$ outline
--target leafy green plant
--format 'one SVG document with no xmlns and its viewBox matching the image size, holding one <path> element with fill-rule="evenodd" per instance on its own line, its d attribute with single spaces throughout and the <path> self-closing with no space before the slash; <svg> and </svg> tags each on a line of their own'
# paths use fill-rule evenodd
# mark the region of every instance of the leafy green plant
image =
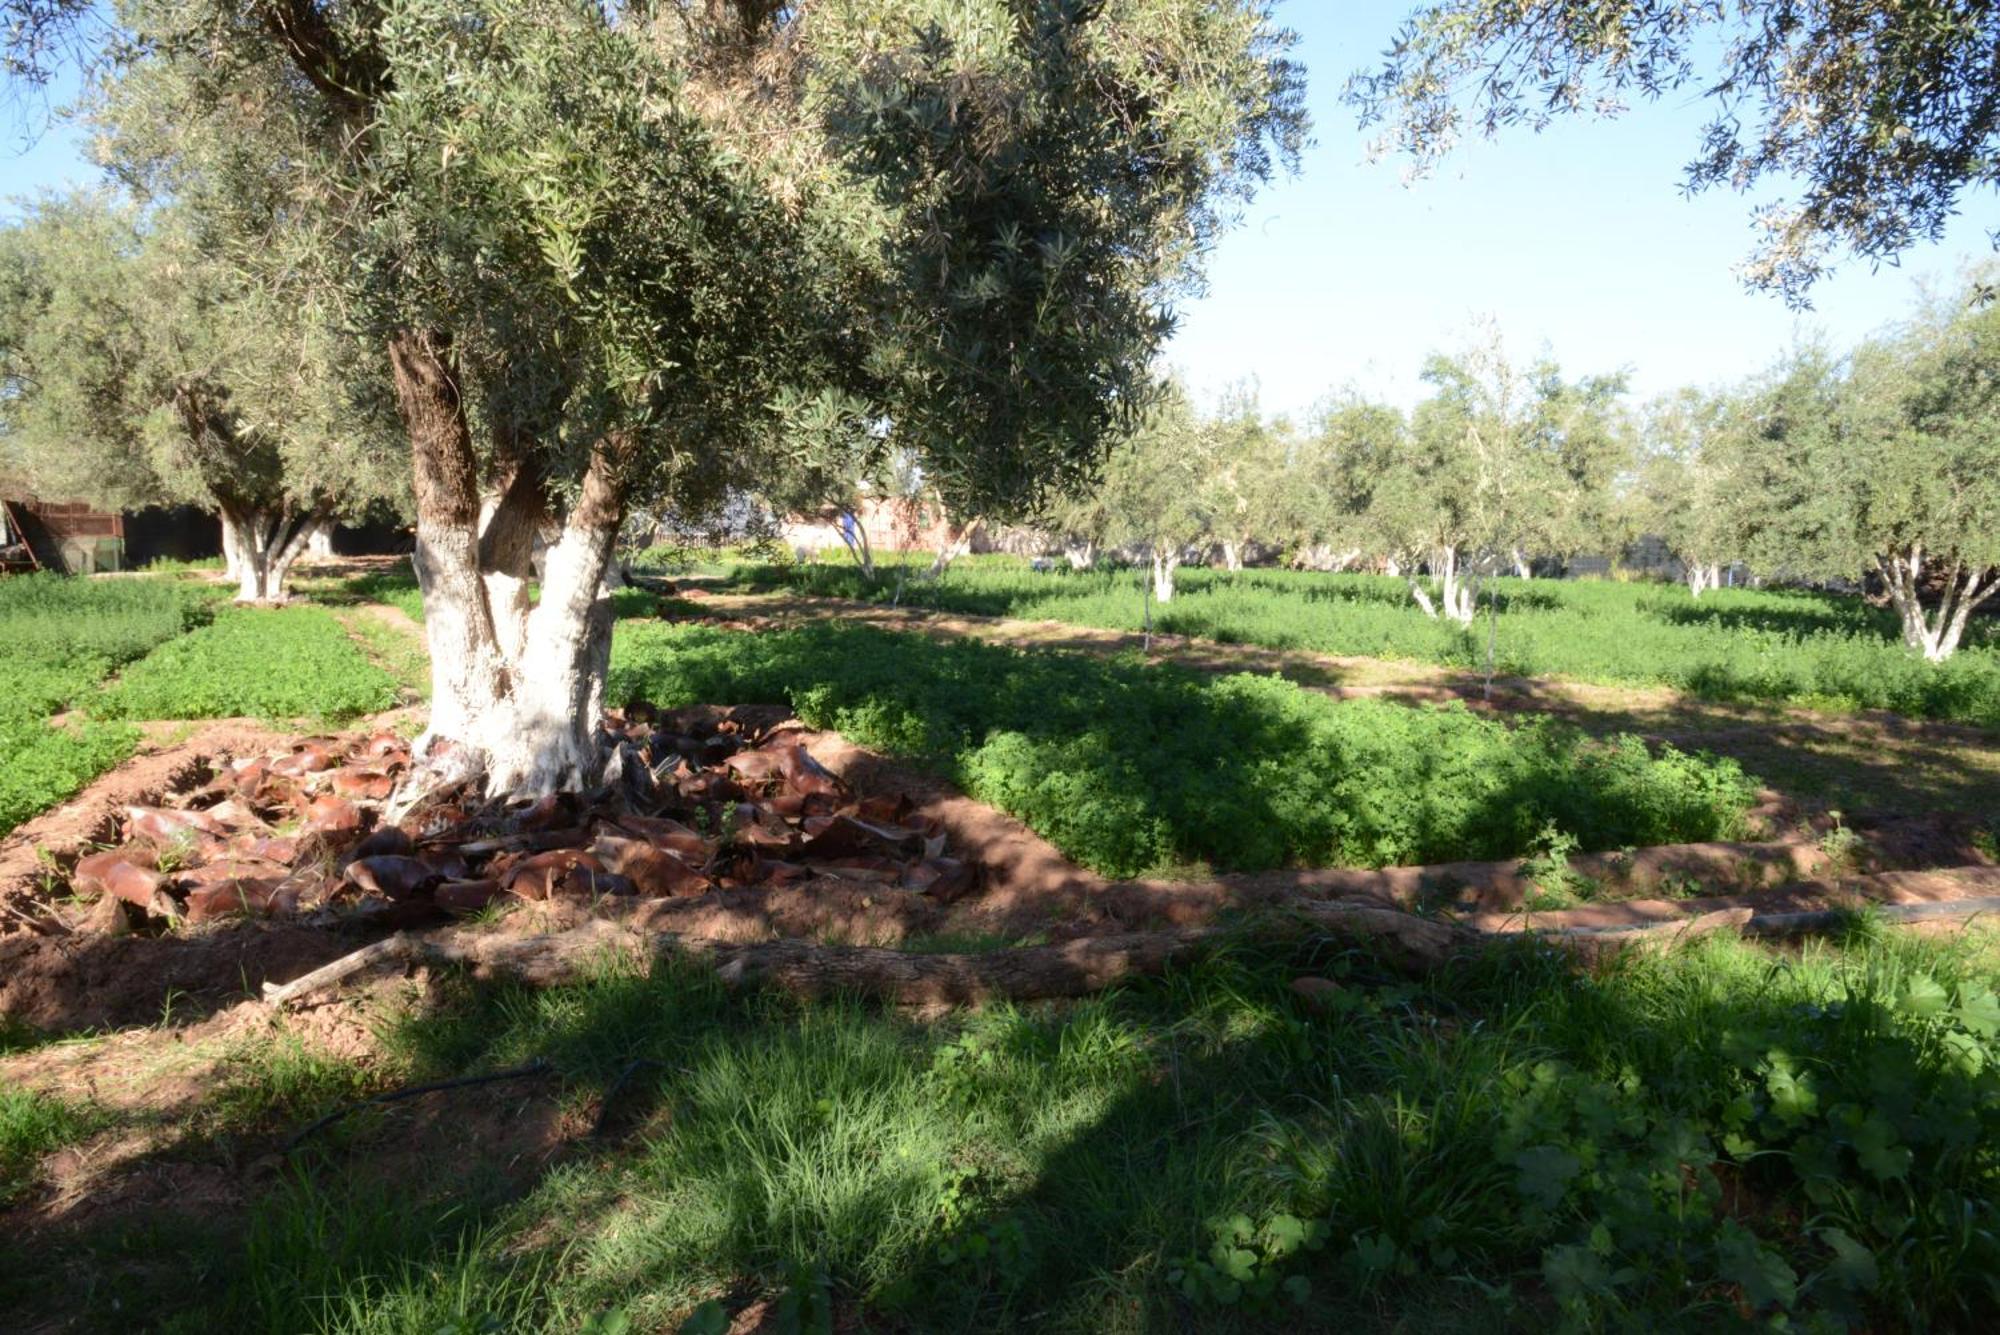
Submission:
<svg viewBox="0 0 2000 1335">
<path fill-rule="evenodd" d="M 707 700 L 783 700 L 806 721 L 886 751 L 936 759 L 973 795 L 1017 815 L 1079 861 L 1116 876 L 1199 862 L 1227 870 L 1299 865 L 1373 866 L 1521 856 L 1552 821 L 1589 849 L 1728 837 L 1738 832 L 1757 786 L 1734 762 L 1662 748 L 1657 756 L 1635 737 L 1596 741 L 1549 721 L 1510 726 L 1456 707 L 1414 707 L 1380 701 L 1335 701 L 1275 678 L 1244 675 L 1216 678 L 1159 666 L 826 624 L 759 636 L 699 627 L 626 623 L 614 639 L 610 697 L 677 705 Z"/>
<path fill-rule="evenodd" d="M 370 662 L 327 611 L 309 606 L 278 609 L 228 609 L 208 626 L 165 645 L 129 668 L 90 704 L 94 713 L 111 718 L 308 717 L 338 719 L 386 709 L 396 702 L 396 681 Z"/>
<path fill-rule="evenodd" d="M 1166 1276 L 1192 1304 L 1263 1310 L 1279 1305 L 1280 1300 L 1302 1307 L 1312 1299 L 1312 1281 L 1302 1273 L 1284 1274 L 1290 1261 L 1323 1248 L 1329 1231 L 1324 1221 L 1305 1221 L 1282 1211 L 1258 1224 L 1242 1213 L 1210 1223 L 1211 1245 L 1205 1254 L 1187 1257 Z"/>
<path fill-rule="evenodd" d="M 1531 855 L 1521 863 L 1520 873 L 1529 880 L 1532 888 L 1523 905 L 1530 910 L 1554 910 L 1568 907 L 1589 896 L 1591 886 L 1587 878 L 1575 871 L 1570 860 L 1580 849 L 1579 840 L 1551 822 L 1536 837 Z"/>
</svg>

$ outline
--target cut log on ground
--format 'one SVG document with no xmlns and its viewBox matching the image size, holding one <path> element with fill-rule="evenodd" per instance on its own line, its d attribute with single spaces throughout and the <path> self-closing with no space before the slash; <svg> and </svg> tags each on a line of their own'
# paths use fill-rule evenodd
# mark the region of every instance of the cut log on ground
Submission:
<svg viewBox="0 0 2000 1335">
<path fill-rule="evenodd" d="M 543 988 L 573 983 L 619 959 L 639 964 L 681 955 L 708 960 L 730 984 L 766 984 L 809 998 L 853 993 L 899 1004 L 953 1005 L 1091 995 L 1126 979 L 1151 975 L 1221 938 L 1260 930 L 1319 931 L 1371 947 L 1392 964 L 1416 973 L 1437 967 L 1478 941 L 1477 935 L 1450 924 L 1372 905 L 1300 904 L 1295 911 L 1235 929 L 1208 927 L 1087 937 L 1057 944 L 966 954 L 909 953 L 873 947 L 826 946 L 793 939 L 743 944 L 639 931 L 624 923 L 598 918 L 564 931 L 520 937 L 463 928 L 433 936 L 398 933 L 283 985 L 265 984 L 265 1000 L 283 1006 L 377 967 L 421 965 L 466 968 L 477 978 Z"/>
</svg>

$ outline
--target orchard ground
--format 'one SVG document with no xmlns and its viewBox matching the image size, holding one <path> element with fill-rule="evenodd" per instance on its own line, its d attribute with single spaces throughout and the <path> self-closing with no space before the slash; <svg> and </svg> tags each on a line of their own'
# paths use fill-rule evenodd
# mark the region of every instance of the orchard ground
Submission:
<svg viewBox="0 0 2000 1335">
<path fill-rule="evenodd" d="M 256 994 L 357 944 L 320 924 L 230 920 L 48 945 L 26 922 L 84 918 L 64 879 L 111 806 L 173 798 L 224 754 L 249 755 L 300 732 L 421 726 L 421 602 L 396 568 L 350 565 L 301 579 L 306 605 L 276 613 L 219 608 L 200 579 L 66 585 L 61 594 L 127 598 L 130 634 L 80 653 L 55 603 L 38 604 L 41 690 L 14 728 L 44 753 L 49 718 L 81 748 L 20 797 L 22 825 L 0 850 L 0 950 L 43 969 L 28 1013 L 22 974 L 0 979 L 9 1024 L 0 1070 L 0 1315 L 15 1328 L 300 1330 L 1235 1329 L 1762 1325 L 1979 1329 L 2000 1309 L 2000 953 L 1977 921 L 1945 931 L 1890 926 L 1900 908 L 1999 895 L 2000 744 L 1973 685 L 1918 718 L 1883 711 L 1583 679 L 1396 659 L 1168 635 L 1145 646 L 1108 616 L 1046 620 L 869 604 L 720 572 L 620 594 L 611 701 L 789 705 L 835 769 L 911 796 L 986 873 L 980 893 L 941 908 L 877 887 L 832 913 L 795 897 L 732 932 L 983 957 L 1189 917 L 1218 929 L 1161 973 L 1074 1000 L 915 1008 L 728 984 L 696 956 L 642 970 L 611 957 L 568 985 L 531 989 L 431 967 L 367 978 L 288 1010 Z M 1303 921 L 1278 929 L 1258 913 L 1295 898 L 1395 904 L 1513 939 L 1425 970 Z M 1671 939 L 1706 912 L 1727 928 L 1584 957 L 1518 931 L 1665 924 Z M 1832 910 L 1811 936 L 1738 937 L 1741 922 Z M 481 914 L 473 929 L 522 936 L 548 926 L 530 904 Z M 436 1081 L 445 1088 L 363 1107 L 301 1138 L 325 1114 Z"/>
</svg>

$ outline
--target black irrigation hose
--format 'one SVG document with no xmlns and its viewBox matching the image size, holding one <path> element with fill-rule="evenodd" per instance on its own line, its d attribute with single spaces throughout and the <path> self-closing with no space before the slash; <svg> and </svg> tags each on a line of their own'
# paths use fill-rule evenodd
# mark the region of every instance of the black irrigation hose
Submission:
<svg viewBox="0 0 2000 1335">
<path fill-rule="evenodd" d="M 280 1150 L 279 1154 L 288 1154 L 308 1138 L 359 1110 L 371 1106 L 388 1104 L 432 1092 L 551 1074 L 555 1068 L 544 1059 L 538 1058 L 524 1065 L 499 1072 L 455 1078 L 400 1088 L 349 1104 L 330 1113 L 295 1133 Z"/>
<path fill-rule="evenodd" d="M 646 1067 L 660 1068 L 663 1064 L 650 1058 L 638 1058 L 629 1063 L 607 1088 L 602 1098 L 599 1113 L 591 1133 L 592 1138 L 602 1138 L 610 1125 L 615 1101 L 625 1086 L 638 1071 Z"/>
</svg>

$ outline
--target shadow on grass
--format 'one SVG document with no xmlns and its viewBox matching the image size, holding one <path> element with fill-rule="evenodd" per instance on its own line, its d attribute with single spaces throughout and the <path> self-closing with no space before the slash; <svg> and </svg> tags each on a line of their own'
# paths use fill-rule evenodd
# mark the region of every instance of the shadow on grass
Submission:
<svg viewBox="0 0 2000 1335">
<path fill-rule="evenodd" d="M 1582 1324 L 1730 1322 L 1783 1311 L 1911 1329 L 1974 1325 L 1995 1303 L 1994 1016 L 1991 969 L 1954 950 L 1861 932 L 1846 951 L 1781 959 L 1726 941 L 1588 976 L 1527 949 L 1411 983 L 1326 939 L 1229 949 L 1188 970 L 1092 1001 L 918 1021 L 855 1003 L 807 1006 L 673 966 L 538 994 L 465 986 L 391 1030 L 388 1042 L 419 1074 L 491 1069 L 542 1055 L 561 1072 L 562 1091 L 517 1098 L 574 1108 L 579 1129 L 614 1095 L 607 1137 L 574 1131 L 546 1164 L 508 1172 L 487 1122 L 446 1100 L 423 1130 L 388 1118 L 325 1142 L 293 1170 L 251 1174 L 242 1211 L 178 1228 L 165 1212 L 114 1232 L 12 1241 L 0 1303 L 60 1304 L 86 1328 L 112 1328 L 138 1310 L 164 1330 L 570 1330 L 617 1312 L 636 1329 L 670 1329 L 701 1302 L 789 1301 L 799 1329 L 1018 1330 L 1544 1328 L 1563 1314 Z M 1301 973 L 1332 980 L 1309 1002 L 1287 984 Z"/>
</svg>

